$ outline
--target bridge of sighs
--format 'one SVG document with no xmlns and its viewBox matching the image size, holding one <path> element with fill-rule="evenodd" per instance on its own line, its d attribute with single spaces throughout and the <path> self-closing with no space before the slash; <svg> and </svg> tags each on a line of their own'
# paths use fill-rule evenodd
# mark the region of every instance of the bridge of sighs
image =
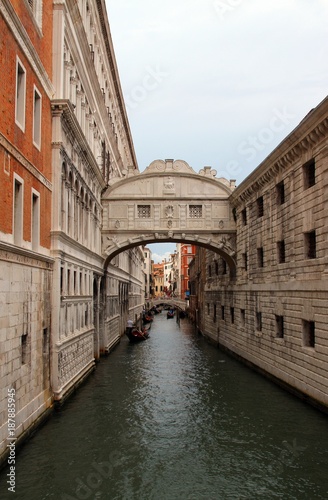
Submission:
<svg viewBox="0 0 328 500">
<path fill-rule="evenodd" d="M 132 167 L 127 170 L 123 178 L 113 178 L 102 199 L 103 209 L 102 250 L 105 258 L 105 265 L 117 254 L 131 247 L 153 243 L 174 242 L 191 243 L 205 247 L 218 253 L 227 261 L 231 270 L 235 271 L 236 229 L 229 198 L 234 188 L 234 181 L 216 177 L 216 171 L 206 166 L 198 174 L 183 160 L 155 160 L 141 173 Z"/>
</svg>

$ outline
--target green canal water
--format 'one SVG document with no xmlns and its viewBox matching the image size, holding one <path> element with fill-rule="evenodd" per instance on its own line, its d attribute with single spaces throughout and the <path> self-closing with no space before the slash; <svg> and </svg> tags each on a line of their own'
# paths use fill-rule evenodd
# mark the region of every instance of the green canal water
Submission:
<svg viewBox="0 0 328 500">
<path fill-rule="evenodd" d="M 256 499 L 311 500 L 328 499 L 328 417 L 297 399 L 209 344 L 194 332 L 187 320 L 181 320 L 180 327 L 163 313 L 155 317 L 149 340 L 138 344 L 130 344 L 125 336 L 112 353 L 101 361 L 94 373 L 60 411 L 55 412 L 51 418 L 19 452 L 16 464 L 16 493 L 8 492 L 6 468 L 0 474 L 0 499 L 46 500 L 51 499 L 179 500 Z"/>
</svg>

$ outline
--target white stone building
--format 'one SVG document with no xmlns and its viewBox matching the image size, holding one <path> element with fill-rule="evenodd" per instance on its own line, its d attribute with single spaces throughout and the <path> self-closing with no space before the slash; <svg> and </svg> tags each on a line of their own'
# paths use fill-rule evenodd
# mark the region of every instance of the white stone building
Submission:
<svg viewBox="0 0 328 500">
<path fill-rule="evenodd" d="M 101 196 L 112 177 L 120 177 L 124 168 L 133 165 L 136 170 L 137 165 L 117 68 L 104 1 L 86 0 L 75 2 L 68 0 L 54 4 L 54 32 L 53 69 L 55 94 L 52 103 L 53 125 L 53 190 L 52 255 L 55 260 L 53 282 L 52 313 L 52 384 L 55 400 L 61 401 L 92 369 L 101 352 L 108 352 L 124 331 L 126 319 L 130 308 L 134 316 L 142 309 L 144 281 L 139 268 L 144 263 L 141 249 L 130 250 L 114 258 L 105 269 L 101 248 L 102 209 Z"/>
</svg>

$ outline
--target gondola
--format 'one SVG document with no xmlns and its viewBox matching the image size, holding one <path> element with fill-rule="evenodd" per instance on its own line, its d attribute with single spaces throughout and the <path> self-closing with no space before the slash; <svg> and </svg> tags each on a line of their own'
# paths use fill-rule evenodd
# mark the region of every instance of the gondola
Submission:
<svg viewBox="0 0 328 500">
<path fill-rule="evenodd" d="M 173 318 L 174 316 L 174 310 L 169 310 L 167 313 L 167 319 Z"/>
<path fill-rule="evenodd" d="M 128 329 L 126 330 L 126 334 L 130 341 L 131 342 L 138 342 L 143 341 L 149 338 L 149 334 L 148 330 L 144 329 L 145 330 L 141 331 L 135 328 L 131 329 L 133 330 Z"/>
</svg>

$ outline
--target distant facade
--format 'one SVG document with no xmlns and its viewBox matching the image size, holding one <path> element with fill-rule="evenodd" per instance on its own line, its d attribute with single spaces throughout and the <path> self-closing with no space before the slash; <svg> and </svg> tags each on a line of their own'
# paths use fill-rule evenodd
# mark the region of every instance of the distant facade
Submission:
<svg viewBox="0 0 328 500">
<path fill-rule="evenodd" d="M 301 395 L 322 407 L 328 408 L 328 318 L 327 311 L 328 287 L 328 224 L 326 195 L 328 187 L 328 97 L 320 105 L 309 113 L 299 125 L 241 185 L 232 193 L 230 200 L 236 216 L 236 274 L 218 254 L 201 250 L 192 267 L 192 315 L 200 331 L 209 338 Z"/>
<path fill-rule="evenodd" d="M 145 300 L 149 300 L 152 296 L 153 292 L 153 284 L 152 265 L 153 261 L 152 260 L 152 253 L 150 249 L 146 247 L 144 249 L 144 264 L 145 286 Z"/>
<path fill-rule="evenodd" d="M 158 263 L 153 265 L 153 284 L 154 282 L 153 294 L 154 298 L 159 298 L 163 296 L 164 292 L 164 262 L 160 263 Z"/>
<path fill-rule="evenodd" d="M 189 300 L 190 290 L 190 286 L 189 265 L 195 256 L 196 250 L 196 245 L 188 244 L 180 244 L 180 251 L 181 256 L 180 260 L 181 262 L 180 275 L 180 292 L 181 294 L 179 298 Z"/>
</svg>

